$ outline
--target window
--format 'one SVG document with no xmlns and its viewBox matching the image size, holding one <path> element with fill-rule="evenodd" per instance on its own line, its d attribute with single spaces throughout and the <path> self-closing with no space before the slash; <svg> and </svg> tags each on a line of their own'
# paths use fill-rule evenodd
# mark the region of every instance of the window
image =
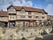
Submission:
<svg viewBox="0 0 53 40">
<path fill-rule="evenodd" d="M 10 19 L 14 19 L 14 16 L 10 15 Z"/>
<path fill-rule="evenodd" d="M 31 15 L 31 12 L 28 12 L 29 15 Z"/>
<path fill-rule="evenodd" d="M 35 17 L 38 18 L 38 16 Z"/>
<path fill-rule="evenodd" d="M 14 17 L 10 17 L 10 19 L 14 19 Z"/>
<path fill-rule="evenodd" d="M 25 22 L 25 26 L 29 27 L 27 26 L 29 26 L 29 22 Z"/>
<path fill-rule="evenodd" d="M 44 13 L 41 14 L 44 15 Z"/>
<path fill-rule="evenodd" d="M 41 17 L 44 19 L 46 17 Z"/>
<path fill-rule="evenodd" d="M 19 21 L 17 22 L 19 27 L 23 24 Z"/>
<path fill-rule="evenodd" d="M 32 18 L 32 16 L 27 16 L 30 18 Z"/>
<path fill-rule="evenodd" d="M 15 10 L 12 6 L 9 10 L 9 12 L 15 12 Z"/>
<path fill-rule="evenodd" d="M 15 8 L 11 7 L 10 11 L 14 11 L 14 9 Z"/>
<path fill-rule="evenodd" d="M 22 18 L 25 18 L 25 16 L 23 15 L 19 16 Z"/>
<path fill-rule="evenodd" d="M 24 13 L 26 11 L 23 9 L 19 12 Z"/>
</svg>

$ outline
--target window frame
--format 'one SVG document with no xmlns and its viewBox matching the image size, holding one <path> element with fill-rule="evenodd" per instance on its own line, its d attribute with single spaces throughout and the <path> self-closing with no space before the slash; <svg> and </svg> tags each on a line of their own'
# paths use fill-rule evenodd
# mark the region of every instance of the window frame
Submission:
<svg viewBox="0 0 53 40">
<path fill-rule="evenodd" d="M 39 16 L 35 16 L 35 18 L 39 18 Z"/>
<path fill-rule="evenodd" d="M 28 16 L 28 18 L 32 18 L 32 16 Z"/>
<path fill-rule="evenodd" d="M 20 18 L 25 18 L 25 15 L 20 15 Z"/>
<path fill-rule="evenodd" d="M 46 17 L 42 16 L 42 20 L 43 19 Z"/>
<path fill-rule="evenodd" d="M 28 11 L 28 15 L 31 15 L 33 13 L 29 12 Z"/>
<path fill-rule="evenodd" d="M 25 10 L 23 9 L 21 9 L 20 13 L 25 13 Z"/>
</svg>

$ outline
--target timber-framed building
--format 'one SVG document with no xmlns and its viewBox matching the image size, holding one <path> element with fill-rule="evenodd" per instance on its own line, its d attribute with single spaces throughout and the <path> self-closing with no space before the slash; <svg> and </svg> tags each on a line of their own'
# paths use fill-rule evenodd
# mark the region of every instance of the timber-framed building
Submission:
<svg viewBox="0 0 53 40">
<path fill-rule="evenodd" d="M 48 13 L 44 9 L 32 8 L 32 7 L 24 7 L 24 6 L 14 6 L 14 5 L 11 5 L 7 8 L 7 11 L 4 11 L 2 10 L 0 11 L 0 26 L 5 26 L 6 28 L 8 25 L 9 27 L 14 27 L 14 26 L 26 26 L 26 27 L 30 27 L 31 26 L 33 27 L 33 26 L 35 27 L 37 25 L 41 24 L 41 22 L 43 22 L 46 21 L 48 18 L 47 17 L 48 16 Z M 40 22 L 40 21 L 42 21 Z M 42 24 L 44 24 L 42 23 Z"/>
</svg>

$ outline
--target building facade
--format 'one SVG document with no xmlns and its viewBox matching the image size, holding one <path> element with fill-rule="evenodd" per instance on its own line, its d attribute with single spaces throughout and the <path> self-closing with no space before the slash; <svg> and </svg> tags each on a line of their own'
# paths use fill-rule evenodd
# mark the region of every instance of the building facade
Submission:
<svg viewBox="0 0 53 40">
<path fill-rule="evenodd" d="M 46 21 L 47 21 L 48 17 L 47 19 L 48 14 L 47 11 L 46 13 L 44 9 L 41 9 L 29 7 L 17 6 L 10 5 L 7 9 L 7 11 L 5 11 L 1 10 L 0 13 L 0 26 L 4 26 L 8 27 L 6 26 L 12 27 L 16 26 L 20 27 L 18 26 L 25 27 L 33 27 L 37 26 L 44 23 L 40 23 Z"/>
</svg>

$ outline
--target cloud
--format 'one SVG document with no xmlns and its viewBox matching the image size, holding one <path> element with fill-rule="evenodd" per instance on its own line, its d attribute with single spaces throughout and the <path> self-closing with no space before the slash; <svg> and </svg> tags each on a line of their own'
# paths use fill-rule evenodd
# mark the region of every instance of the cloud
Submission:
<svg viewBox="0 0 53 40">
<path fill-rule="evenodd" d="M 48 2 L 53 2 L 53 0 L 45 0 Z"/>
<path fill-rule="evenodd" d="M 38 4 L 35 4 L 34 7 L 35 8 L 43 9 L 42 5 Z"/>
<path fill-rule="evenodd" d="M 32 1 L 28 1 L 30 0 L 26 1 L 28 0 L 0 0 L 0 6 L 1 4 L 0 9 L 2 9 L 6 10 L 6 9 L 9 4 L 11 4 L 19 6 L 25 6 L 30 7 L 28 6 L 32 7 L 33 5 Z"/>
<path fill-rule="evenodd" d="M 22 6 L 28 6 L 32 7 L 33 5 L 32 1 L 20 0 L 18 0 L 12 3 L 15 5 Z"/>
<path fill-rule="evenodd" d="M 3 9 L 5 11 L 7 11 L 7 8 L 10 4 L 6 5 L 4 5 L 0 6 L 0 10 Z"/>
<path fill-rule="evenodd" d="M 49 14 L 53 14 L 53 4 L 48 4 L 46 8 L 45 9 Z"/>
</svg>

